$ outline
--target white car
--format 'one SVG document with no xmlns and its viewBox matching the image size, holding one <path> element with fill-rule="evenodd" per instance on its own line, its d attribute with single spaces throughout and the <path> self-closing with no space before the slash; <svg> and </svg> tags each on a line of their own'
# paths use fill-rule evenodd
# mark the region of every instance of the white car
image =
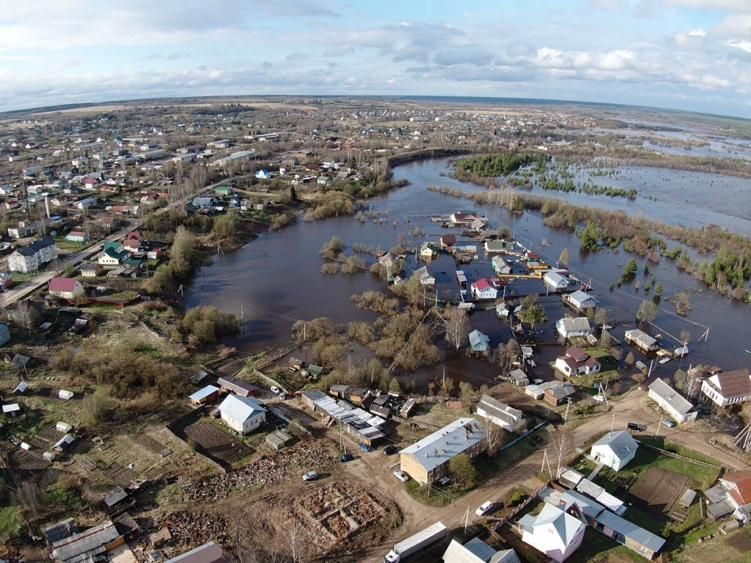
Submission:
<svg viewBox="0 0 751 563">
<path fill-rule="evenodd" d="M 475 512 L 477 516 L 483 516 L 492 512 L 495 507 L 495 503 L 491 501 L 485 501 L 481 506 L 477 508 Z"/>
<path fill-rule="evenodd" d="M 273 385 L 270 389 L 272 393 L 277 394 L 281 393 L 280 392 L 280 390 L 278 387 L 274 386 Z"/>
<path fill-rule="evenodd" d="M 409 480 L 409 476 L 407 474 L 400 470 L 394 470 L 394 475 L 398 480 L 402 482 L 406 482 Z"/>
</svg>

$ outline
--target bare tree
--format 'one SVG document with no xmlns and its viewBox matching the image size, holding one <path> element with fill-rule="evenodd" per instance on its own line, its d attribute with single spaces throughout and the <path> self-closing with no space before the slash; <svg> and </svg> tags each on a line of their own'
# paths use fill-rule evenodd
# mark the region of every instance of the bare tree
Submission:
<svg viewBox="0 0 751 563">
<path fill-rule="evenodd" d="M 553 447 L 554 458 L 556 465 L 556 478 L 560 476 L 561 470 L 566 461 L 575 452 L 574 444 L 570 430 L 557 425 L 551 433 L 551 443 Z"/>
<path fill-rule="evenodd" d="M 444 313 L 444 317 L 446 332 L 446 341 L 458 351 L 463 346 L 467 339 L 468 333 L 468 321 L 466 312 L 458 308 L 451 307 L 447 307 Z"/>
<path fill-rule="evenodd" d="M 486 450 L 487 454 L 492 457 L 496 455 L 503 442 L 504 432 L 500 427 L 487 419 L 484 419 Z"/>
</svg>

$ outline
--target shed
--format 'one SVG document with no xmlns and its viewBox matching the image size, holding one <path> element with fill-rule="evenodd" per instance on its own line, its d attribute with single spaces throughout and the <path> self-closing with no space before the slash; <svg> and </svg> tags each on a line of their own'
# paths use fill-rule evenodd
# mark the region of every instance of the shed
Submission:
<svg viewBox="0 0 751 563">
<path fill-rule="evenodd" d="M 283 448 L 292 440 L 292 436 L 284 430 L 279 430 L 274 432 L 267 435 L 265 439 L 266 444 L 273 448 L 275 450 L 279 450 Z"/>
<path fill-rule="evenodd" d="M 217 383 L 221 388 L 241 397 L 249 397 L 257 395 L 258 388 L 240 379 L 230 376 L 225 376 L 218 379 Z"/>
<path fill-rule="evenodd" d="M 476 329 L 469 333 L 469 340 L 470 346 L 473 352 L 484 353 L 488 352 L 489 348 L 489 337 L 480 331 Z"/>
<path fill-rule="evenodd" d="M 219 388 L 213 385 L 207 385 L 190 395 L 190 400 L 192 404 L 197 405 L 203 405 L 212 402 L 218 397 L 219 392 Z"/>
</svg>

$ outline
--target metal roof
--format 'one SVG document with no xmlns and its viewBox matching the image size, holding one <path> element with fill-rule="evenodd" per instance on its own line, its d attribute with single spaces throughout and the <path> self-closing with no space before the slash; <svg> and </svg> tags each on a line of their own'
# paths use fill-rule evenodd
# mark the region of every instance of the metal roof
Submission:
<svg viewBox="0 0 751 563">
<path fill-rule="evenodd" d="M 608 528 L 622 535 L 628 540 L 644 547 L 653 552 L 658 552 L 663 546 L 666 540 L 633 523 L 606 510 L 604 510 L 596 517 L 596 521 Z"/>
<path fill-rule="evenodd" d="M 675 411 L 683 415 L 688 414 L 695 406 L 687 400 L 668 384 L 660 378 L 657 378 L 649 387 L 650 392 L 654 392 L 656 394 Z"/>
<path fill-rule="evenodd" d="M 166 563 L 220 563 L 225 561 L 224 555 L 220 546 L 211 541 L 167 561 Z"/>
<path fill-rule="evenodd" d="M 219 406 L 219 411 L 232 420 L 240 421 L 244 421 L 254 416 L 262 415 L 266 410 L 257 399 L 246 397 L 241 397 L 234 395 L 228 395 Z"/>
<path fill-rule="evenodd" d="M 621 460 L 632 459 L 638 447 L 638 443 L 634 439 L 628 431 L 619 431 L 615 432 L 608 432 L 592 445 L 592 449 L 603 447 L 607 447 L 611 449 L 614 454 Z"/>
<path fill-rule="evenodd" d="M 401 451 L 402 455 L 412 455 L 428 472 L 440 466 L 479 443 L 485 436 L 485 431 L 476 419 L 470 418 L 460 418 Z"/>
<path fill-rule="evenodd" d="M 106 552 L 105 546 L 120 537 L 120 534 L 112 521 L 107 520 L 99 525 L 61 540 L 53 543 L 53 548 L 52 555 L 56 560 L 68 563 L 72 563 L 88 561 L 94 556 Z"/>
<path fill-rule="evenodd" d="M 190 395 L 190 400 L 196 402 L 200 402 L 214 393 L 218 392 L 220 390 L 215 386 L 211 385 L 207 385 Z"/>
<path fill-rule="evenodd" d="M 500 420 L 510 426 L 515 426 L 522 420 L 523 416 L 521 411 L 503 403 L 487 395 L 483 395 L 477 406 L 476 412 L 480 416 L 484 418 L 492 417 Z"/>
</svg>

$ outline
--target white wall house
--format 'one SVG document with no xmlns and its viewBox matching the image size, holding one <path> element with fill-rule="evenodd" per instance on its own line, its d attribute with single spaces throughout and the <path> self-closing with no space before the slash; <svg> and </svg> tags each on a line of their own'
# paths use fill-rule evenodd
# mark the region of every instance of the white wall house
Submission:
<svg viewBox="0 0 751 563">
<path fill-rule="evenodd" d="M 687 400 L 661 378 L 657 378 L 649 387 L 649 391 L 648 396 L 665 412 L 678 423 L 690 422 L 696 420 L 698 412 L 694 410 L 694 405 Z"/>
<path fill-rule="evenodd" d="M 723 372 L 711 376 L 703 381 L 701 390 L 703 394 L 720 407 L 724 407 L 737 404 L 741 404 L 751 400 L 751 374 L 748 369 L 740 369 L 735 371 Z"/>
<path fill-rule="evenodd" d="M 8 267 L 11 272 L 21 272 L 25 273 L 34 272 L 40 267 L 56 258 L 58 254 L 53 237 L 46 236 L 25 247 L 19 248 L 8 257 Z"/>
<path fill-rule="evenodd" d="M 543 279 L 545 285 L 554 290 L 559 290 L 567 288 L 569 284 L 569 280 L 565 276 L 558 272 L 554 270 L 549 270 L 544 274 Z"/>
<path fill-rule="evenodd" d="M 559 319 L 556 323 L 556 328 L 559 335 L 564 338 L 585 337 L 592 333 L 592 330 L 588 318 L 584 317 L 570 318 L 566 317 Z"/>
<path fill-rule="evenodd" d="M 565 561 L 569 557 L 580 547 L 587 527 L 582 521 L 553 505 L 545 503 L 540 513 L 534 516 L 528 514 L 520 519 L 519 526 L 522 531 L 522 541 L 538 550 L 554 561 L 559 562 Z"/>
<path fill-rule="evenodd" d="M 477 416 L 487 420 L 505 430 L 512 432 L 518 430 L 525 424 L 522 411 L 505 404 L 487 395 L 483 395 L 476 408 L 476 412 Z"/>
<path fill-rule="evenodd" d="M 48 292 L 50 295 L 64 299 L 73 299 L 85 295 L 85 290 L 82 284 L 77 280 L 72 278 L 56 277 L 49 281 Z"/>
<path fill-rule="evenodd" d="M 471 293 L 474 298 L 480 300 L 492 300 L 497 298 L 497 289 L 492 286 L 487 279 L 483 278 L 471 284 Z"/>
<path fill-rule="evenodd" d="M 222 420 L 233 430 L 241 434 L 247 434 L 258 428 L 266 419 L 266 410 L 259 401 L 251 397 L 241 397 L 231 394 L 226 397 L 219 407 Z"/>
<path fill-rule="evenodd" d="M 618 472 L 634 458 L 639 445 L 627 431 L 619 431 L 617 432 L 609 432 L 592 445 L 590 456 L 595 462 L 603 464 Z"/>
</svg>

